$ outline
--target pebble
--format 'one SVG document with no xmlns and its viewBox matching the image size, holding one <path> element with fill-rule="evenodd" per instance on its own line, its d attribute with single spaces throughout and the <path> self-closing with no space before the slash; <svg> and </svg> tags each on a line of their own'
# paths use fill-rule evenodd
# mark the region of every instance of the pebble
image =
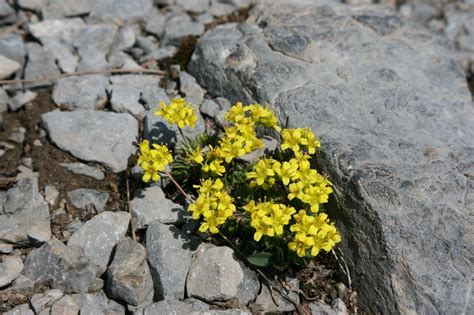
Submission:
<svg viewBox="0 0 474 315">
<path fill-rule="evenodd" d="M 58 203 L 60 194 L 56 187 L 52 185 L 46 185 L 45 188 L 45 200 L 51 207 L 55 207 Z"/>
<path fill-rule="evenodd" d="M 67 73 L 71 73 L 75 72 L 79 62 L 79 58 L 74 52 L 73 48 L 71 44 L 62 42 L 56 39 L 47 39 L 44 44 L 45 49 L 55 58 L 59 67 L 63 72 Z"/>
<path fill-rule="evenodd" d="M 11 35 L 0 35 L 0 54 L 12 60 L 16 61 L 22 65 L 24 64 L 26 52 L 25 45 L 21 36 L 17 35 L 9 34 Z"/>
<path fill-rule="evenodd" d="M 28 90 L 24 92 L 17 92 L 15 96 L 11 99 L 10 100 L 8 104 L 10 110 L 12 111 L 16 111 L 23 107 L 24 105 L 29 103 L 33 101 L 37 96 L 37 93 L 29 90 Z"/>
<path fill-rule="evenodd" d="M 187 11 L 193 13 L 200 13 L 205 12 L 209 5 L 209 0 L 176 0 L 176 4 L 181 6 Z"/>
<path fill-rule="evenodd" d="M 154 60 L 159 61 L 164 60 L 164 59 L 173 57 L 177 52 L 178 51 L 177 47 L 173 46 L 165 46 L 152 51 L 146 55 L 140 57 L 140 62 L 145 62 L 149 60 Z"/>
<path fill-rule="evenodd" d="M 94 178 L 98 180 L 103 180 L 105 177 L 104 173 L 97 167 L 95 166 L 91 166 L 78 162 L 74 162 L 76 163 L 61 163 L 60 165 L 64 167 L 70 171 L 76 174 L 86 175 L 87 176 Z"/>
<path fill-rule="evenodd" d="M 54 77 L 59 76 L 60 72 L 56 64 L 55 59 L 52 55 L 37 43 L 30 42 L 26 44 L 28 55 L 29 60 L 25 68 L 25 74 L 24 76 L 26 80 L 41 80 L 29 83 L 25 83 L 24 85 L 26 88 L 30 88 L 43 86 L 47 86 L 55 83 L 51 80 L 47 81 L 42 80 L 43 79 L 49 77 Z"/>
<path fill-rule="evenodd" d="M 82 109 L 102 109 L 105 105 L 108 99 L 107 97 L 106 90 L 109 85 L 109 81 L 107 77 L 100 75 L 87 75 L 83 76 L 62 78 L 58 80 L 54 88 L 52 97 L 55 104 L 61 108 L 69 110 Z"/>
<path fill-rule="evenodd" d="M 90 15 L 92 17 L 100 20 L 119 24 L 123 25 L 146 20 L 146 18 L 153 7 L 152 0 L 136 0 L 132 1 L 126 0 L 106 0 L 99 3 L 92 11 Z"/>
<path fill-rule="evenodd" d="M 162 46 L 173 45 L 178 45 L 182 38 L 189 36 L 198 36 L 204 34 L 204 28 L 203 24 L 196 22 L 192 21 L 188 15 L 184 14 L 177 14 L 168 18 L 165 25 L 163 36 L 161 43 Z"/>
<path fill-rule="evenodd" d="M 12 133 L 8 138 L 8 140 L 15 142 L 19 144 L 23 144 L 25 140 L 26 129 L 23 127 L 17 127 L 19 128 L 15 128 Z"/>
<path fill-rule="evenodd" d="M 131 49 L 134 45 L 136 41 L 136 36 L 133 27 L 129 26 L 125 26 L 121 28 L 120 28 L 115 38 L 115 40 L 112 47 L 112 51 L 113 50 L 125 51 Z"/>
<path fill-rule="evenodd" d="M 127 232 L 130 219 L 130 214 L 126 212 L 116 212 L 104 211 L 85 223 L 82 227 L 71 236 L 68 241 L 68 245 L 77 245 L 83 249 L 86 256 L 100 268 L 98 274 L 102 274 L 106 269 L 113 249 L 121 237 L 123 237 Z"/>
<path fill-rule="evenodd" d="M 42 42 L 43 44 L 47 42 L 47 40 L 52 39 L 56 40 L 60 42 L 68 43 L 72 43 L 74 38 L 86 25 L 81 18 L 73 18 L 69 19 L 58 19 L 44 20 L 40 22 L 32 23 L 28 24 L 28 28 L 31 34 Z"/>
<path fill-rule="evenodd" d="M 164 29 L 166 21 L 166 16 L 160 13 L 154 13 L 148 20 L 145 26 L 146 31 L 155 35 L 159 38 L 161 37 L 164 31 Z"/>
<path fill-rule="evenodd" d="M 201 113 L 210 117 L 213 118 L 216 116 L 220 109 L 220 107 L 217 103 L 212 100 L 203 100 L 205 101 L 201 104 L 200 109 Z"/>
</svg>

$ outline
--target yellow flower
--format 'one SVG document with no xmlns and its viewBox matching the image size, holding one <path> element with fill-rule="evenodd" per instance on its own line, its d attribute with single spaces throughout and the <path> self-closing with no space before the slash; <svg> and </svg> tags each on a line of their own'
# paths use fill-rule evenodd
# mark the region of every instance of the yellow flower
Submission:
<svg viewBox="0 0 474 315">
<path fill-rule="evenodd" d="M 242 102 L 237 102 L 235 105 L 230 108 L 227 115 L 226 114 L 226 118 L 229 122 L 237 124 L 245 124 L 249 123 L 249 119 L 247 118 L 246 113 L 249 109 L 249 107 L 247 106 L 243 106 Z"/>
<path fill-rule="evenodd" d="M 250 111 L 250 119 L 251 119 L 253 123 L 262 125 L 269 128 L 273 128 L 278 131 L 280 131 L 279 123 L 277 118 L 275 114 L 267 107 L 265 107 L 259 104 L 252 104 L 248 106 L 248 107 Z"/>
<path fill-rule="evenodd" d="M 160 109 L 153 113 L 158 116 L 163 116 L 166 121 L 171 124 L 177 124 L 179 128 L 183 128 L 186 126 L 190 126 L 194 128 L 198 119 L 195 113 L 195 111 L 191 103 L 186 103 L 184 98 L 174 98 L 168 106 L 164 102 L 160 102 Z"/>
<path fill-rule="evenodd" d="M 189 152 L 188 151 L 188 156 L 189 160 L 194 162 L 200 164 L 204 161 L 203 153 L 201 147 L 197 146 L 195 149 Z"/>
<path fill-rule="evenodd" d="M 219 159 L 215 159 L 210 162 L 210 163 L 203 165 L 202 170 L 207 173 L 210 172 L 215 174 L 218 176 L 222 176 L 226 171 L 225 167 L 222 164 L 223 161 Z"/>
<path fill-rule="evenodd" d="M 267 158 L 263 158 L 258 161 L 254 166 L 253 171 L 247 173 L 246 177 L 251 180 L 250 186 L 254 187 L 255 186 L 262 186 L 262 188 L 267 189 L 272 186 L 275 182 L 275 172 L 274 168 L 278 168 L 279 162 L 273 159 Z"/>
<path fill-rule="evenodd" d="M 157 181 L 160 179 L 159 171 L 160 172 L 164 171 L 167 165 L 173 161 L 173 157 L 166 146 L 162 145 L 153 144 L 151 149 L 147 140 L 143 140 L 139 145 L 139 154 L 137 162 L 137 165 L 141 167 L 144 173 L 142 180 L 145 182 L 149 182 L 150 180 Z"/>
<path fill-rule="evenodd" d="M 310 128 L 306 127 L 307 128 L 284 129 L 281 134 L 282 136 L 283 142 L 280 149 L 285 150 L 291 148 L 295 154 L 300 152 L 301 148 L 305 148 L 309 154 L 315 154 L 316 148 L 320 148 L 320 143 L 313 133 Z"/>
</svg>

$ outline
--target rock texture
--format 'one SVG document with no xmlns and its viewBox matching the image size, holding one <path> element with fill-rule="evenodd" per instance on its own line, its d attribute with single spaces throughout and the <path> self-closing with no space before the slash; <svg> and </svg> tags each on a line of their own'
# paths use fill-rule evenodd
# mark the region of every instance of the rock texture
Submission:
<svg viewBox="0 0 474 315">
<path fill-rule="evenodd" d="M 417 28 L 413 28 L 393 12 L 382 7 L 349 6 L 337 4 L 320 5 L 316 2 L 299 5 L 278 1 L 254 8 L 248 19 L 256 24 L 224 25 L 211 30 L 200 39 L 188 70 L 210 94 L 227 97 L 231 100 L 270 102 L 279 109 L 283 120 L 288 117 L 290 126 L 310 126 L 323 141 L 323 151 L 317 160 L 337 188 L 331 208 L 339 207 L 336 217 L 343 235 L 343 244 L 360 298 L 372 313 L 397 314 L 415 313 L 438 314 L 459 314 L 471 311 L 473 302 L 474 223 L 472 213 L 474 205 L 474 110 L 462 71 L 454 59 L 448 53 L 449 41 Z"/>
<path fill-rule="evenodd" d="M 68 245 L 77 245 L 84 249 L 84 254 L 92 260 L 99 268 L 99 273 L 105 272 L 113 249 L 121 237 L 123 237 L 127 231 L 130 218 L 130 214 L 126 212 L 116 212 L 104 211 L 87 222 L 76 232 L 72 235 L 68 242 Z"/>
<path fill-rule="evenodd" d="M 123 238 L 117 245 L 113 260 L 107 271 L 107 288 L 111 297 L 124 301 L 128 304 L 135 305 L 139 305 L 147 299 L 152 301 L 153 295 L 153 282 L 150 271 L 146 259 L 146 250 L 142 245 L 128 238 Z"/>
<path fill-rule="evenodd" d="M 107 112 L 85 111 L 62 112 L 58 110 L 42 115 L 42 121 L 52 141 L 59 147 L 84 160 L 101 162 L 116 172 L 126 169 L 129 156 L 135 152 L 135 148 L 134 143 L 138 133 L 138 122 L 131 116 L 127 114 L 120 114 Z"/>
</svg>

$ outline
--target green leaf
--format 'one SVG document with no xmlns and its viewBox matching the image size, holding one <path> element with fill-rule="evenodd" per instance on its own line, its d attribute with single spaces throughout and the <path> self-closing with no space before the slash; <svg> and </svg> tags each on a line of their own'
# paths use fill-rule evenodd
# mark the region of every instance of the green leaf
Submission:
<svg viewBox="0 0 474 315">
<path fill-rule="evenodd" d="M 273 255 L 272 253 L 266 252 L 261 252 L 247 256 L 247 258 L 248 262 L 254 265 L 259 267 L 263 267 L 270 266 L 271 264 L 271 259 Z"/>
</svg>

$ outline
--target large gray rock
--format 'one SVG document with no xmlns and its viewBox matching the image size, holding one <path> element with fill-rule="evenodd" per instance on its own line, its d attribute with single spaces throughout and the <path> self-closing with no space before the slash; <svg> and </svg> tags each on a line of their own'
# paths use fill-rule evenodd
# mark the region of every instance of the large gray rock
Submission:
<svg viewBox="0 0 474 315">
<path fill-rule="evenodd" d="M 60 148 L 83 160 L 100 162 L 111 168 L 114 172 L 119 172 L 126 169 L 129 156 L 134 153 L 136 149 L 134 143 L 138 134 L 138 123 L 131 115 L 107 112 L 89 111 L 83 111 L 63 112 L 56 110 L 42 115 L 42 121 L 52 141 Z"/>
<path fill-rule="evenodd" d="M 0 243 L 11 243 L 20 246 L 28 246 L 46 242 L 50 239 L 51 233 L 49 211 L 48 205 L 38 190 L 38 179 L 32 176 L 23 178 L 17 182 L 15 186 L 9 189 L 2 201 L 0 203 Z"/>
<path fill-rule="evenodd" d="M 160 299 L 180 299 L 184 298 L 186 278 L 191 263 L 191 259 L 193 251 L 197 246 L 197 242 L 182 232 L 176 227 L 162 224 L 156 221 L 149 225 L 146 234 L 146 248 L 148 255 L 148 260 L 153 278 L 155 290 L 155 298 Z"/>
<path fill-rule="evenodd" d="M 209 302 L 216 301 L 225 301 L 234 298 L 238 299 L 243 305 L 255 299 L 260 289 L 260 285 L 255 273 L 247 268 L 243 263 L 237 260 L 232 249 L 228 247 L 224 247 L 206 246 L 203 250 L 198 249 L 199 254 L 196 256 L 191 265 L 186 282 L 186 288 L 189 296 L 201 299 Z"/>
<path fill-rule="evenodd" d="M 59 79 L 55 85 L 52 97 L 56 105 L 64 109 L 70 110 L 81 109 L 100 109 L 104 107 L 107 100 L 106 88 L 108 87 L 109 81 L 105 76 L 99 75 L 86 75 L 88 76 L 68 77 Z"/>
<path fill-rule="evenodd" d="M 153 186 L 137 191 L 134 198 L 130 203 L 130 210 L 135 222 L 137 228 L 146 228 L 151 222 L 156 220 L 161 223 L 168 224 L 176 224 L 183 223 L 189 216 L 186 210 L 184 210 L 182 206 L 176 204 L 167 198 L 161 188 L 157 186 Z"/>
<path fill-rule="evenodd" d="M 93 17 L 104 21 L 113 22 L 121 25 L 146 20 L 146 16 L 150 13 L 153 5 L 151 0 L 105 0 L 100 3 L 92 10 L 91 15 Z"/>
<path fill-rule="evenodd" d="M 85 256 L 83 250 L 77 246 L 67 246 L 58 240 L 54 238 L 39 248 L 34 250 L 26 257 L 23 274 L 39 284 L 50 283 L 53 288 L 61 290 L 66 293 L 81 292 L 87 290 L 94 280 L 98 268 Z"/>
<path fill-rule="evenodd" d="M 290 126 L 310 126 L 323 142 L 322 154 L 318 158 L 319 163 L 336 187 L 335 202 L 340 207 L 335 214 L 343 239 L 343 246 L 361 303 L 372 313 L 397 314 L 416 313 L 443 314 L 468 313 L 473 311 L 472 285 L 474 241 L 474 222 L 471 214 L 474 206 L 474 110 L 462 71 L 448 52 L 448 41 L 417 28 L 412 28 L 389 10 L 373 7 L 336 5 L 299 5 L 267 4 L 254 9 L 250 16 L 256 25 L 225 25 L 213 29 L 201 38 L 188 69 L 211 94 L 225 96 L 234 101 L 272 103 L 288 118 Z"/>
<path fill-rule="evenodd" d="M 121 237 L 125 236 L 130 220 L 130 214 L 126 212 L 116 212 L 104 211 L 85 223 L 81 228 L 72 235 L 68 241 L 68 245 L 77 245 L 83 249 L 86 256 L 99 267 L 99 274 L 103 273 L 106 269 L 113 249 Z"/>
<path fill-rule="evenodd" d="M 118 299 L 135 306 L 140 304 L 147 300 L 153 301 L 153 282 L 150 270 L 146 258 L 146 250 L 142 245 L 129 238 L 123 238 L 117 245 L 112 262 L 107 271 L 107 288 L 109 295 L 113 298 Z"/>
</svg>

